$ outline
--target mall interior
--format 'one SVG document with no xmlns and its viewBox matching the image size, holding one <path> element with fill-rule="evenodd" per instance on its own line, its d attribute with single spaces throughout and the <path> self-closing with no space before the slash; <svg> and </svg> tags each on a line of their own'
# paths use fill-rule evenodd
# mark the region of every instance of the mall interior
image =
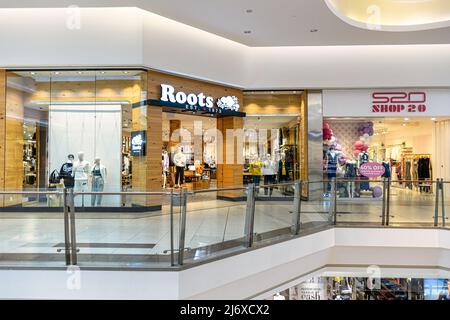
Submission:
<svg viewBox="0 0 450 320">
<path fill-rule="evenodd" d="M 350 300 L 450 300 L 450 259 L 448 209 L 450 201 L 450 42 L 450 8 L 441 1 L 406 3 L 372 0 L 384 14 L 366 17 L 369 1 L 344 1 L 280 0 L 281 5 L 268 0 L 236 3 L 199 1 L 130 1 L 125 8 L 114 1 L 62 1 L 56 6 L 49 1 L 18 1 L 13 5 L 0 0 L 0 30 L 0 43 L 8 44 L 0 55 L 0 274 L 2 299 L 157 299 Z M 67 268 L 81 268 L 84 284 L 76 290 L 66 287 Z M 44 272 L 53 275 L 47 284 L 39 276 Z M 235 23 L 225 22 L 219 10 Z"/>
</svg>

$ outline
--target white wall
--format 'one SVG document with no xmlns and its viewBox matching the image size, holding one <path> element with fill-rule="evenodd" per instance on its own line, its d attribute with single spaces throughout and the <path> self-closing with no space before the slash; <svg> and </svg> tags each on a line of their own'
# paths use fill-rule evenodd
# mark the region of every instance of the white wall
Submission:
<svg viewBox="0 0 450 320">
<path fill-rule="evenodd" d="M 359 46 L 295 47 L 249 47 L 136 8 L 80 8 L 81 29 L 70 30 L 65 26 L 72 13 L 64 9 L 0 9 L 0 65 L 7 68 L 20 67 L 95 66 L 142 66 L 248 89 L 317 88 L 444 87 L 450 85 L 450 45 Z"/>
<path fill-rule="evenodd" d="M 80 28 L 68 28 L 68 23 L 76 21 L 76 13 L 64 9 L 0 9 L 0 66 L 8 68 L 23 67 L 94 66 L 142 65 L 143 46 L 142 41 L 142 23 L 140 11 L 134 8 L 124 8 L 80 9 Z"/>
<path fill-rule="evenodd" d="M 351 274 L 352 267 L 363 268 L 375 264 L 381 267 L 398 268 L 400 273 L 413 267 L 424 268 L 426 273 L 432 268 L 448 269 L 450 265 L 450 234 L 449 230 L 423 229 L 355 228 L 335 228 L 300 238 L 276 244 L 178 272 L 158 271 L 107 271 L 81 270 L 79 290 L 69 290 L 66 283 L 73 283 L 73 273 L 68 273 L 64 270 L 0 270 L 0 298 L 64 299 L 241 299 L 257 297 L 283 286 L 286 288 L 303 278 L 318 274 L 325 266 L 342 267 Z"/>
</svg>

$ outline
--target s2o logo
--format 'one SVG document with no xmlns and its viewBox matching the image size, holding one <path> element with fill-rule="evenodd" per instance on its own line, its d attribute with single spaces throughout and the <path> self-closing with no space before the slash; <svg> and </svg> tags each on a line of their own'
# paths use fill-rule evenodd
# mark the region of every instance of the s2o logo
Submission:
<svg viewBox="0 0 450 320">
<path fill-rule="evenodd" d="M 422 113 L 426 112 L 427 108 L 426 104 L 427 100 L 426 92 L 376 92 L 372 94 L 373 101 L 372 104 L 372 113 L 399 113 L 403 112 L 412 113 Z"/>
</svg>

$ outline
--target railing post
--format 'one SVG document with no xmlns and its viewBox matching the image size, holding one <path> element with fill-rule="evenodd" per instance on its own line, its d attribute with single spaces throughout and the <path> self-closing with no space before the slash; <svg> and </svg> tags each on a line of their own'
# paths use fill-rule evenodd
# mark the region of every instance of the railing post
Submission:
<svg viewBox="0 0 450 320">
<path fill-rule="evenodd" d="M 438 226 L 439 216 L 439 196 L 441 185 L 440 179 L 437 179 L 436 182 L 435 206 L 434 222 L 434 226 L 436 227 Z"/>
<path fill-rule="evenodd" d="M 333 192 L 334 200 L 334 207 L 333 209 L 334 213 L 334 217 L 333 224 L 336 225 L 337 223 L 337 198 L 338 186 L 337 177 L 335 177 L 334 180 L 334 194 Z"/>
<path fill-rule="evenodd" d="M 71 250 L 71 259 L 72 265 L 76 265 L 77 263 L 77 248 L 76 235 L 75 214 L 74 197 L 74 193 L 72 188 L 70 188 L 69 195 L 69 202 L 70 210 L 69 214 L 70 220 L 70 228 Z"/>
<path fill-rule="evenodd" d="M 391 178 L 388 178 L 387 191 L 386 208 L 386 226 L 389 226 L 390 220 L 390 202 Z"/>
<path fill-rule="evenodd" d="M 441 178 L 441 197 L 442 215 L 442 227 L 445 227 L 446 225 L 446 218 L 445 209 L 444 186 L 444 180 L 445 179 Z"/>
<path fill-rule="evenodd" d="M 245 217 L 245 228 L 244 232 L 245 236 L 245 243 L 248 248 L 252 247 L 253 245 L 254 237 L 253 239 L 254 228 L 255 206 L 255 186 L 253 183 L 248 185 L 247 190 L 246 216 Z"/>
<path fill-rule="evenodd" d="M 65 260 L 67 267 L 71 264 L 70 243 L 70 233 L 69 212 L 69 206 L 68 199 L 67 188 L 63 188 L 63 195 L 64 215 L 64 229 L 65 249 Z"/>
<path fill-rule="evenodd" d="M 187 189 L 183 189 L 181 193 L 180 206 L 181 213 L 180 220 L 181 218 L 180 225 L 180 233 L 179 244 L 178 263 L 179 265 L 183 265 L 184 259 L 185 242 L 186 224 L 186 215 L 187 193 Z"/>
<path fill-rule="evenodd" d="M 331 184 L 331 194 L 329 204 L 329 216 L 328 218 L 329 222 L 335 224 L 337 221 L 336 209 L 335 202 L 337 198 L 337 195 L 335 194 L 336 190 L 335 191 L 336 187 L 335 179 L 337 178 L 332 178 L 332 180 L 327 182 Z"/>
<path fill-rule="evenodd" d="M 383 187 L 382 204 L 382 217 L 381 215 L 382 221 L 382 226 L 384 226 L 386 222 L 386 203 L 387 185 L 387 179 L 385 176 L 383 179 Z"/>
<path fill-rule="evenodd" d="M 300 231 L 300 225 L 301 205 L 302 184 L 302 182 L 300 181 L 295 183 L 294 188 L 294 208 L 292 218 L 292 234 L 294 235 L 298 235 Z"/>
<path fill-rule="evenodd" d="M 173 217 L 174 198 L 173 189 L 171 189 L 170 194 L 170 248 L 171 262 L 171 266 L 173 266 L 175 265 L 174 254 L 174 215 Z"/>
</svg>

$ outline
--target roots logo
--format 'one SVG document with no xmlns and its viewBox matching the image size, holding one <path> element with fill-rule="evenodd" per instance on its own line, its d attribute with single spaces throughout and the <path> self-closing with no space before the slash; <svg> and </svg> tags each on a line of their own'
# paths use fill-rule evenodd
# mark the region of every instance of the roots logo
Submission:
<svg viewBox="0 0 450 320">
<path fill-rule="evenodd" d="M 373 101 L 372 102 L 372 113 L 422 113 L 426 112 L 427 108 L 426 104 L 427 100 L 427 96 L 425 92 L 376 92 L 372 94 Z"/>
<path fill-rule="evenodd" d="M 240 107 L 238 99 L 236 96 L 227 96 L 219 99 L 218 98 L 217 105 L 218 107 L 225 110 L 238 111 Z"/>
</svg>

